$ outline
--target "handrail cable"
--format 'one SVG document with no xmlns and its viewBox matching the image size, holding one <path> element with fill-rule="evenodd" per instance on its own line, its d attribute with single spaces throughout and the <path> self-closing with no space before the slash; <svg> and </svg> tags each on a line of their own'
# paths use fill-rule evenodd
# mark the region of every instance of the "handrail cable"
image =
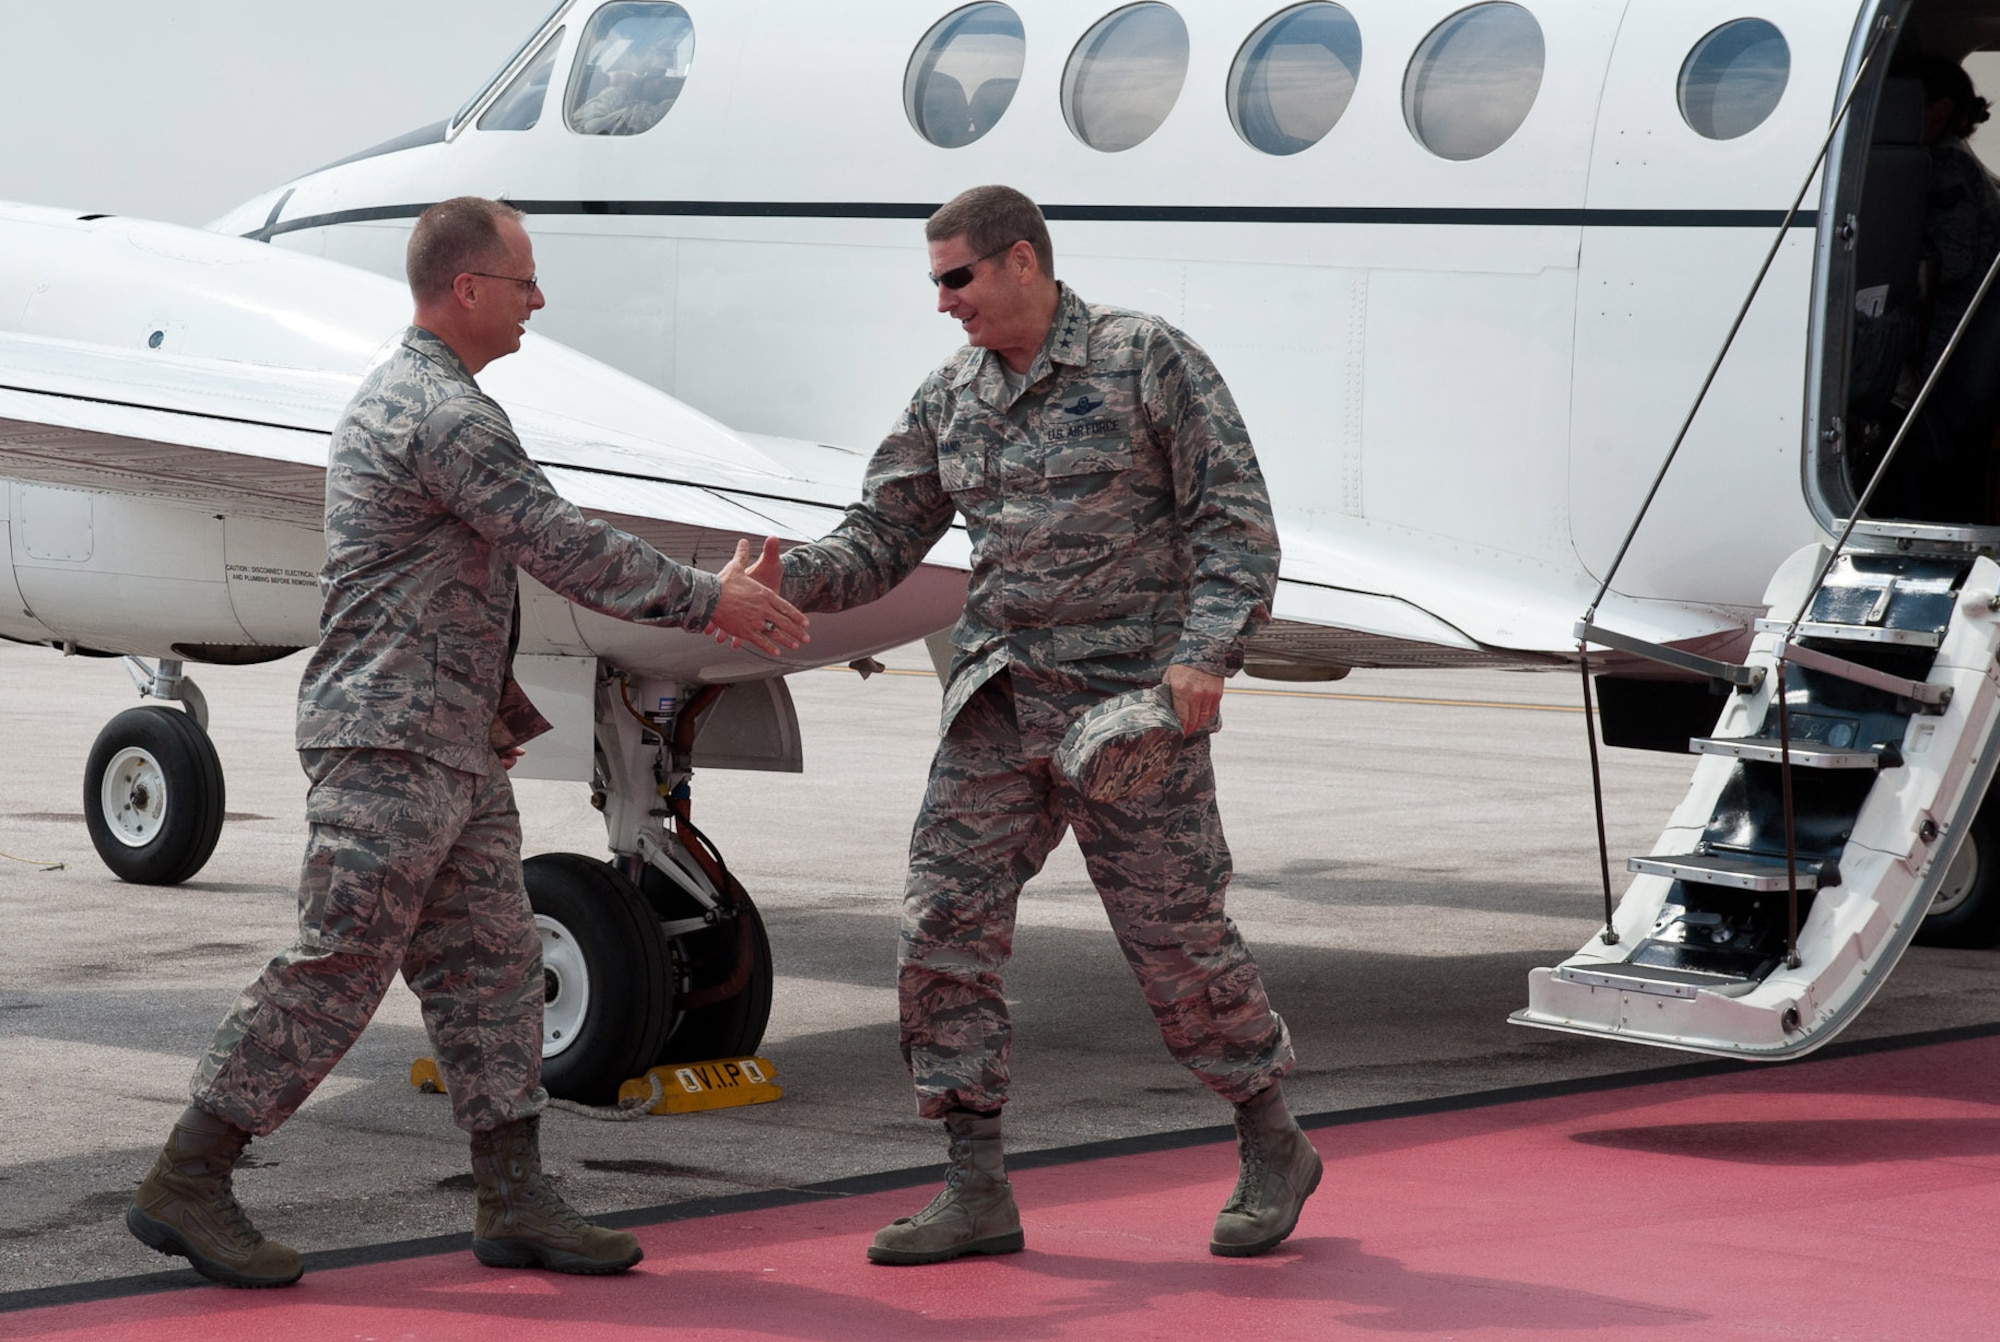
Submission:
<svg viewBox="0 0 2000 1342">
<path fill-rule="evenodd" d="M 1656 498 L 1781 248 L 1812 184 L 1822 166 L 1883 43 L 1894 24 L 1891 16 L 1881 16 L 1801 186 L 1779 225 L 1771 245 L 1667 453 L 1583 617 L 1583 626 L 1593 625 L 1598 610 Z M 1599 938 L 1608 946 L 1619 942 L 1614 923 L 1601 765 L 1597 750 L 1595 714 L 1590 711 L 1588 640 L 1578 637 L 1579 666 L 1584 682 L 1586 711 L 1583 722 L 1589 740 L 1593 798 L 1597 828 L 1604 907 L 1604 928 Z M 1797 890 L 1792 817 L 1790 811 L 1790 770 L 1789 743 L 1782 694 L 1784 664 L 1781 657 L 1779 668 L 1782 782 L 1786 795 L 1785 820 L 1792 913 L 1788 957 L 1795 961 Z M 1937 376 L 1935 368 L 1892 447 L 1898 445 Z M 1995 270 L 1990 270 L 1980 291 L 1982 298 L 2000 266 L 2000 258 L 1996 258 Z M 1842 537 L 1843 544 L 1861 510 L 1858 503 Z M 1871 494 L 1882 473 L 1879 467 L 1868 488 Z M 1953 337 L 1954 346 L 1964 326 Z"/>
<path fill-rule="evenodd" d="M 1584 622 L 1593 623 L 1599 604 L 1606 595 L 1689 432 L 1784 242 L 1809 190 L 1822 165 L 1883 40 L 1894 24 L 1886 15 L 1880 20 L 1837 112 L 1792 203 L 1778 227 L 1772 243 L 1676 436 L 1584 615 Z"/>
</svg>

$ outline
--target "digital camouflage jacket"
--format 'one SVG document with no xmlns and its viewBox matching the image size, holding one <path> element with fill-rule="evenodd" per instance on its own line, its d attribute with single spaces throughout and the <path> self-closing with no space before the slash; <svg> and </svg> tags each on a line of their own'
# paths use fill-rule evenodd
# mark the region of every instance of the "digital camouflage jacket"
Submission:
<svg viewBox="0 0 2000 1342">
<path fill-rule="evenodd" d="M 302 679 L 296 734 L 298 748 L 363 747 L 409 750 L 470 773 L 488 772 L 499 748 L 518 745 L 549 728 L 510 674 L 518 619 L 517 565 L 563 596 L 604 614 L 644 623 L 701 630 L 720 594 L 717 576 L 681 565 L 635 537 L 580 514 L 524 452 L 503 409 L 483 393 L 449 346 L 422 328 L 410 327 L 390 354 L 369 372 L 335 427 L 327 471 L 321 638 Z"/>
<path fill-rule="evenodd" d="M 1184 334 L 1153 316 L 1085 303 L 1063 285 L 1052 328 L 1018 395 L 1009 392 L 998 354 L 968 345 L 928 377 L 870 462 L 861 500 L 830 535 L 784 555 L 784 596 L 806 612 L 844 609 L 879 598 L 910 573 L 960 513 L 973 543 L 973 567 L 966 609 L 955 628 L 942 717 L 946 727 L 981 684 L 1002 668 L 1011 671 L 1024 747 L 1039 757 L 1051 754 L 1070 721 L 1098 701 L 1128 689 L 1157 683 L 1173 662 L 1221 675 L 1241 667 L 1244 638 L 1269 616 L 1280 555 L 1265 485 L 1238 408 L 1208 356 Z"/>
</svg>

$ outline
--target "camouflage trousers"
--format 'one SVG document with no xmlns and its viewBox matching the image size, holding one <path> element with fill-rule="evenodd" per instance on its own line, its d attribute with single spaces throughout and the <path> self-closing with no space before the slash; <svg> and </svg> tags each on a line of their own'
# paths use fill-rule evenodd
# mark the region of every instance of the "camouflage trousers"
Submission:
<svg viewBox="0 0 2000 1342">
<path fill-rule="evenodd" d="M 302 750 L 301 759 L 312 784 L 306 809 L 310 827 L 299 890 L 300 940 L 275 958 L 238 999 L 197 1068 L 190 1092 L 196 1105 L 260 1136 L 274 1131 L 302 1104 L 363 1031 L 399 970 L 417 997 L 458 1126 L 476 1133 L 539 1112 L 547 1098 L 539 1084 L 544 983 L 539 940 L 523 883 L 519 816 L 505 772 L 471 775 L 410 752 L 369 749 Z"/>
<path fill-rule="evenodd" d="M 901 1043 L 923 1117 L 940 1118 L 954 1107 L 991 1111 L 1004 1103 L 1009 1085 L 1010 1025 L 1000 973 L 1010 955 L 1018 894 L 1067 831 L 1073 831 L 1114 932 L 1173 1057 L 1231 1103 L 1246 1100 L 1289 1072 L 1294 1061 L 1289 1032 L 1270 1007 L 1257 967 L 1223 904 L 1231 863 L 1220 825 L 1206 735 L 1190 739 L 1158 791 L 1115 804 L 1093 803 L 1066 786 L 1045 758 L 1026 758 L 1015 719 L 1010 678 L 1002 672 L 961 709 L 938 748 L 913 835 L 899 946 Z"/>
</svg>

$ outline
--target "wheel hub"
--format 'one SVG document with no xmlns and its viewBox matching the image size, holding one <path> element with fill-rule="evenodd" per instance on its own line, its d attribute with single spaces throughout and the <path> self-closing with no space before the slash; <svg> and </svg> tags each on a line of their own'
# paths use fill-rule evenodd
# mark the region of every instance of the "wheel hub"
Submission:
<svg viewBox="0 0 2000 1342">
<path fill-rule="evenodd" d="M 138 747 L 129 747 L 118 752 L 105 769 L 100 786 L 100 810 L 110 836 L 127 847 L 140 848 L 152 843 L 159 835 L 165 823 L 167 796 L 162 767 L 153 753 Z"/>
<path fill-rule="evenodd" d="M 1970 835 L 1960 845 L 1926 916 L 1936 916 L 1951 913 L 1968 899 L 1978 884 L 1979 872 L 1978 844 L 1974 836 Z"/>
<path fill-rule="evenodd" d="M 535 919 L 542 949 L 545 994 L 543 1040 L 543 1058 L 558 1056 L 579 1038 L 590 1004 L 590 978 L 580 944 L 563 924 L 546 915 L 537 913 Z"/>
</svg>

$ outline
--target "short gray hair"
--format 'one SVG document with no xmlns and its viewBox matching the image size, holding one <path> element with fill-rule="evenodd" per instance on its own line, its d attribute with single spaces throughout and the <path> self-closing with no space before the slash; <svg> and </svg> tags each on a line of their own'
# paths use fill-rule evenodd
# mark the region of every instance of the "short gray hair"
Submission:
<svg viewBox="0 0 2000 1342">
<path fill-rule="evenodd" d="M 475 196 L 460 196 L 431 205 L 419 216 L 406 250 L 406 274 L 412 294 L 419 300 L 441 298 L 451 292 L 456 276 L 491 263 L 502 246 L 498 228 L 502 220 L 524 218 L 521 211 L 503 202 Z"/>
<path fill-rule="evenodd" d="M 936 242 L 963 236 L 976 256 L 999 251 L 1022 239 L 1031 243 L 1045 276 L 1054 277 L 1052 244 L 1044 217 L 1037 204 L 1019 190 L 1001 185 L 986 185 L 964 191 L 936 211 L 926 223 L 925 234 L 927 241 Z"/>
</svg>

